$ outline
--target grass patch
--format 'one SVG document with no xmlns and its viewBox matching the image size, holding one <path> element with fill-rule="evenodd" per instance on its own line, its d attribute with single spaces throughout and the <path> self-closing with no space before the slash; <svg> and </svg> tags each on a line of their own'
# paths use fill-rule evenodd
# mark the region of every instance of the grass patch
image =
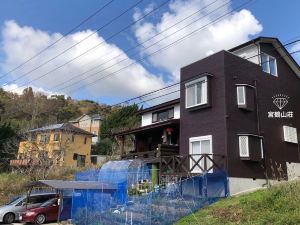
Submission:
<svg viewBox="0 0 300 225">
<path fill-rule="evenodd" d="M 293 225 L 300 224 L 300 182 L 290 182 L 271 187 L 271 188 L 240 196 L 232 197 L 222 200 L 210 206 L 204 208 L 182 219 L 175 224 L 177 225 L 199 224 L 204 225 L 220 225 L 218 224 L 227 225 L 239 224 L 248 225 Z"/>
</svg>

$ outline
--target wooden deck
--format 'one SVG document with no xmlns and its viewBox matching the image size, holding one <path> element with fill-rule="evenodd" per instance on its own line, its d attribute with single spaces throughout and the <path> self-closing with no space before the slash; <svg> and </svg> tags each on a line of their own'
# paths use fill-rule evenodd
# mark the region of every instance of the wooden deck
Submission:
<svg viewBox="0 0 300 225">
<path fill-rule="evenodd" d="M 133 159 L 140 158 L 144 159 L 159 158 L 162 156 L 167 156 L 178 155 L 179 153 L 179 146 L 177 145 L 173 145 L 159 144 L 157 148 L 154 150 L 150 151 L 138 152 L 134 152 L 122 155 L 121 158 L 124 159 Z"/>
<path fill-rule="evenodd" d="M 159 169 L 159 177 L 166 176 L 180 176 L 184 177 L 197 175 L 209 172 L 217 171 L 226 169 L 226 158 L 224 155 L 210 154 L 199 154 L 179 155 L 179 146 L 173 145 L 174 146 L 160 144 L 156 149 L 152 151 L 140 152 L 135 152 L 124 155 L 122 155 L 122 159 L 141 159 L 153 163 L 157 164 Z"/>
<path fill-rule="evenodd" d="M 168 175 L 171 176 L 183 176 L 197 174 L 202 174 L 207 172 L 211 172 L 226 169 L 226 161 L 225 156 L 221 155 L 211 154 L 194 154 L 192 155 L 185 155 L 161 156 L 159 165 L 160 171 L 160 176 Z"/>
</svg>

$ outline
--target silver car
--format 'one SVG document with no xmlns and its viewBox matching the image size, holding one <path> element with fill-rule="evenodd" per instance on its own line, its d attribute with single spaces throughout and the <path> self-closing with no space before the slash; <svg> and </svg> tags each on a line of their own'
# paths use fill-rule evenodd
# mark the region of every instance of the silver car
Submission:
<svg viewBox="0 0 300 225">
<path fill-rule="evenodd" d="M 46 201 L 50 199 L 55 197 L 57 195 L 54 193 L 34 193 L 36 194 L 31 194 L 27 200 L 27 196 L 25 195 L 19 196 L 15 198 L 10 202 L 3 206 L 0 206 L 0 223 L 2 222 L 6 224 L 9 224 L 13 222 L 19 218 L 19 214 L 27 209 L 34 208 L 38 207 L 39 206 Z M 27 206 L 26 207 L 26 203 L 27 201 Z"/>
</svg>

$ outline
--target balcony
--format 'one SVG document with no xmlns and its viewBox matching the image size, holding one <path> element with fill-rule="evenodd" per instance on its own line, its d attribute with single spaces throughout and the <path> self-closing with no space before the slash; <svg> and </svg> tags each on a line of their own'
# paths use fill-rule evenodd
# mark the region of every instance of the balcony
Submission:
<svg viewBox="0 0 300 225">
<path fill-rule="evenodd" d="M 179 155 L 165 156 L 161 156 L 159 162 L 160 176 L 164 176 L 168 175 L 175 176 L 200 175 L 198 174 L 209 173 L 214 172 L 226 169 L 226 158 L 224 155 L 210 154 L 191 154 L 189 155 Z"/>
<path fill-rule="evenodd" d="M 157 148 L 151 151 L 133 152 L 126 154 L 124 154 L 120 157 L 123 159 L 129 159 L 144 158 L 153 159 L 158 158 L 162 156 L 171 156 L 179 154 L 179 147 L 180 146 L 176 145 L 158 144 Z"/>
<path fill-rule="evenodd" d="M 31 159 L 13 159 L 15 160 L 10 160 L 10 166 L 13 167 L 28 167 L 33 165 L 37 165 L 38 164 L 37 160 Z"/>
</svg>

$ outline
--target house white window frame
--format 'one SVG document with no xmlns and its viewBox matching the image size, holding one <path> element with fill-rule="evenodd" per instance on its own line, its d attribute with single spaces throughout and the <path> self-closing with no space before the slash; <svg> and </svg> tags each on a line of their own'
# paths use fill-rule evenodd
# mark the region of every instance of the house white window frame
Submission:
<svg viewBox="0 0 300 225">
<path fill-rule="evenodd" d="M 272 75 L 276 77 L 278 77 L 277 62 L 276 57 L 274 57 L 264 52 L 261 52 L 260 63 L 261 61 L 262 70 L 263 68 L 263 65 L 262 56 L 265 55 L 267 56 L 267 61 L 265 62 L 267 66 L 267 71 L 265 71 L 263 70 L 263 71 Z M 270 64 L 271 61 L 270 58 L 273 59 L 274 59 L 274 64 L 275 64 L 274 66 L 275 70 L 275 74 L 271 73 Z"/>
<path fill-rule="evenodd" d="M 284 141 L 290 143 L 298 144 L 299 143 L 298 138 L 297 128 L 296 127 L 286 126 L 284 125 L 283 127 Z M 293 131 L 295 132 L 294 136 L 295 134 L 295 140 L 290 139 L 290 134 L 291 136 L 290 132 Z"/>
<path fill-rule="evenodd" d="M 193 137 L 189 138 L 189 154 L 192 155 L 193 155 L 192 148 L 192 143 L 195 142 L 200 142 L 200 153 L 198 154 L 204 154 L 204 153 L 201 152 L 201 141 L 210 141 L 210 149 L 209 153 L 205 153 L 205 154 L 209 154 L 213 154 L 213 150 L 212 135 L 207 135 L 203 136 Z M 201 169 L 197 166 L 190 172 L 193 173 L 202 173 Z M 194 162 L 190 159 L 190 167 L 191 169 L 194 165 Z M 209 161 L 207 166 L 209 169 L 212 165 L 211 161 L 210 163 Z M 211 155 L 211 159 L 212 158 L 214 157 Z M 208 172 L 212 172 L 212 169 L 211 171 Z M 201 161 L 200 164 L 201 166 Z"/>
<path fill-rule="evenodd" d="M 249 136 L 247 135 L 240 135 L 239 138 L 239 156 L 242 157 L 250 157 L 249 146 Z M 246 137 L 246 150 L 247 154 L 242 154 L 241 147 L 241 139 L 242 137 Z"/>
<path fill-rule="evenodd" d="M 244 86 L 238 86 L 236 87 L 237 93 L 237 104 L 238 106 L 242 106 L 246 105 L 246 87 Z M 240 89 L 244 90 L 242 91 L 243 95 L 243 100 L 242 102 L 238 101 L 240 100 L 239 95 L 240 91 L 239 93 L 239 89 Z"/>
<path fill-rule="evenodd" d="M 264 156 L 264 151 L 263 142 L 263 138 L 260 138 L 261 152 L 261 157 L 263 160 Z"/>
<path fill-rule="evenodd" d="M 186 108 L 192 108 L 197 106 L 204 105 L 208 103 L 208 89 L 207 80 L 208 82 L 207 76 L 206 76 L 199 78 L 186 83 L 185 86 L 185 96 Z M 196 90 L 195 93 L 196 104 L 188 106 L 188 99 L 187 91 L 189 86 L 191 86 L 191 85 L 195 85 Z M 205 84 L 201 87 L 201 102 L 197 104 L 197 90 L 196 85 L 197 83 L 201 83 Z"/>
</svg>

